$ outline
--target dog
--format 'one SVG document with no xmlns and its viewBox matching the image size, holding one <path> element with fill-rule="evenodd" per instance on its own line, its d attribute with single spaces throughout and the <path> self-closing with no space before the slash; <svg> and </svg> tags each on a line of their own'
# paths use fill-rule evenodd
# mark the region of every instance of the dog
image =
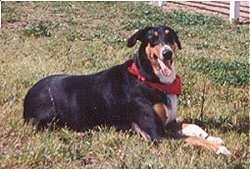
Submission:
<svg viewBox="0 0 250 169">
<path fill-rule="evenodd" d="M 147 140 L 157 142 L 164 136 L 166 128 L 175 128 L 178 134 L 183 136 L 185 141 L 190 144 L 195 145 L 202 146 L 219 154 L 231 154 L 224 145 L 223 139 L 211 136 L 198 126 L 193 124 L 185 124 L 176 120 L 177 116 L 177 112 L 178 96 L 181 92 L 181 79 L 177 74 L 174 66 L 173 59 L 176 50 L 182 48 L 178 35 L 173 29 L 167 26 L 155 26 L 137 30 L 127 41 L 127 47 L 134 47 L 138 40 L 141 42 L 140 46 L 133 59 L 128 60 L 124 63 L 94 74 L 88 75 L 55 75 L 49 76 L 37 82 L 28 92 L 24 100 L 24 108 L 23 117 L 25 122 L 30 123 L 35 126 L 38 130 L 48 128 L 52 126 L 61 127 L 67 127 L 76 131 L 83 131 L 99 125 L 112 126 L 124 130 L 133 130 Z"/>
</svg>

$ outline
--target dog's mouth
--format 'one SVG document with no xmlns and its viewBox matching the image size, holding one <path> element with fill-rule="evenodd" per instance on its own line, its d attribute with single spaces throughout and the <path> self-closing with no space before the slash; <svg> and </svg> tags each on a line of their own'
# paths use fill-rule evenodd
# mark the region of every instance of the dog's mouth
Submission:
<svg viewBox="0 0 250 169">
<path fill-rule="evenodd" d="M 157 60 L 160 66 L 160 71 L 162 75 L 166 76 L 170 76 L 172 73 L 172 59 L 166 59 L 162 60 L 158 58 Z"/>
</svg>

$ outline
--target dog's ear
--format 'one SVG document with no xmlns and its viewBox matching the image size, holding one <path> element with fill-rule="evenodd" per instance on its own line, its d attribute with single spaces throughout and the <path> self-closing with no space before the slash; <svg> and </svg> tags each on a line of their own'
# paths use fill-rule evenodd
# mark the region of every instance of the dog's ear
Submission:
<svg viewBox="0 0 250 169">
<path fill-rule="evenodd" d="M 151 27 L 147 27 L 143 29 L 141 29 L 139 30 L 134 33 L 127 41 L 127 47 L 133 47 L 136 43 L 138 39 L 140 41 L 143 42 L 146 40 L 146 35 L 148 31 Z"/>
<path fill-rule="evenodd" d="M 177 32 L 176 32 L 170 27 L 166 25 L 166 28 L 171 31 L 173 37 L 176 44 L 178 48 L 178 49 L 182 49 L 181 43 L 177 34 Z"/>
<path fill-rule="evenodd" d="M 173 33 L 174 31 L 174 39 L 179 49 L 182 49 L 181 43 L 177 34 L 174 30 Z"/>
</svg>

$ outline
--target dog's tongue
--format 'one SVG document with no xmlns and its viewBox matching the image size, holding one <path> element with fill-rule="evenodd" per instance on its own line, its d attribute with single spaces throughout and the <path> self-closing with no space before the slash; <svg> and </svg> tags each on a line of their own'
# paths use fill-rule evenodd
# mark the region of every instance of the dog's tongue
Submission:
<svg viewBox="0 0 250 169">
<path fill-rule="evenodd" d="M 163 75 L 166 76 L 170 76 L 170 75 L 172 72 L 172 70 L 167 67 L 166 68 L 162 70 Z"/>
<path fill-rule="evenodd" d="M 172 72 L 172 71 L 169 67 L 164 64 L 164 62 L 159 59 L 158 60 L 158 61 L 160 65 L 162 74 L 165 76 L 169 76 Z"/>
</svg>

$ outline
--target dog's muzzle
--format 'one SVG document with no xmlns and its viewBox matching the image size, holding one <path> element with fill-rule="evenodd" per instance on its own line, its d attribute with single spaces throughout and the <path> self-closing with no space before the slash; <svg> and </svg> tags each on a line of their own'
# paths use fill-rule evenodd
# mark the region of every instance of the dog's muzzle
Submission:
<svg viewBox="0 0 250 169">
<path fill-rule="evenodd" d="M 163 50 L 162 54 L 164 58 L 164 60 L 172 60 L 172 58 L 173 52 L 171 50 L 167 49 Z"/>
<path fill-rule="evenodd" d="M 172 72 L 172 66 L 171 68 L 172 62 L 172 57 L 173 53 L 172 50 L 170 50 L 167 48 L 163 50 L 162 53 L 162 59 L 159 59 L 158 57 L 158 62 L 160 66 L 161 70 L 160 70 L 163 75 L 166 76 L 170 76 Z"/>
</svg>

